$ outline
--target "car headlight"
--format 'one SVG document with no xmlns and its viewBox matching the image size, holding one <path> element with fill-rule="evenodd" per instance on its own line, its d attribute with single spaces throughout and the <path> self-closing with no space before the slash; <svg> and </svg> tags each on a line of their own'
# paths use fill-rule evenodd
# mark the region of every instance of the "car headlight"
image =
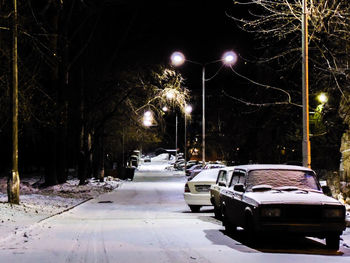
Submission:
<svg viewBox="0 0 350 263">
<path fill-rule="evenodd" d="M 262 208 L 261 211 L 261 216 L 264 217 L 280 217 L 281 215 L 281 209 L 277 208 Z"/>
<path fill-rule="evenodd" d="M 327 209 L 323 209 L 323 217 L 330 218 L 340 218 L 344 217 L 344 213 L 343 209 L 339 208 L 325 208 Z"/>
</svg>

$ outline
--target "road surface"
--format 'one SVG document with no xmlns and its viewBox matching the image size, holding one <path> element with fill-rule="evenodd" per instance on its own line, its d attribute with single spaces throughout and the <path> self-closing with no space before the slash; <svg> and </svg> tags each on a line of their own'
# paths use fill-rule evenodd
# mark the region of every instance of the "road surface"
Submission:
<svg viewBox="0 0 350 263">
<path fill-rule="evenodd" d="M 117 190 L 89 201 L 69 211 L 43 221 L 22 232 L 12 236 L 4 243 L 0 243 L 0 262 L 24 262 L 28 263 L 49 262 L 118 262 L 143 263 L 150 262 L 154 263 L 163 262 L 240 262 L 244 263 L 259 262 L 293 263 L 298 262 L 318 263 L 329 262 L 350 262 L 349 231 L 344 234 L 340 251 L 336 252 L 327 250 L 323 242 L 315 239 L 291 239 L 287 237 L 276 240 L 268 240 L 250 247 L 245 244 L 244 231 L 240 231 L 234 236 L 227 236 L 220 222 L 213 218 L 213 212 L 211 208 L 202 209 L 200 213 L 191 213 L 185 203 L 182 195 L 185 178 L 179 173 L 146 171 L 137 173 L 133 182 L 126 182 Z"/>
</svg>

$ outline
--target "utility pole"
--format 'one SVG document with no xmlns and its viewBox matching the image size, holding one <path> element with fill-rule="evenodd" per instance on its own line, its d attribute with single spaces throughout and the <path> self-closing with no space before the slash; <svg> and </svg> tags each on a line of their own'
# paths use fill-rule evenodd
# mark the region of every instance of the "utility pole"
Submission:
<svg viewBox="0 0 350 263">
<path fill-rule="evenodd" d="M 176 116 L 175 131 L 175 159 L 177 162 L 178 158 L 178 149 L 177 151 L 178 145 L 178 116 L 176 112 Z"/>
<path fill-rule="evenodd" d="M 12 73 L 13 77 L 12 86 L 12 146 L 12 170 L 9 176 L 8 181 L 7 189 L 8 197 L 8 202 L 12 204 L 19 204 L 19 188 L 20 182 L 18 168 L 18 55 L 17 51 L 18 29 L 18 21 L 17 4 L 17 0 L 13 0 L 13 17 L 12 21 L 13 25 L 12 52 Z"/>
<path fill-rule="evenodd" d="M 307 0 L 303 0 L 302 17 L 302 76 L 302 85 L 303 117 L 303 139 L 302 148 L 303 166 L 311 168 L 311 150 L 309 136 L 309 91 L 308 68 L 308 17 Z"/>
<path fill-rule="evenodd" d="M 205 166 L 206 158 L 206 143 L 205 124 L 205 64 L 203 64 L 202 69 L 202 164 L 203 168 Z"/>
</svg>

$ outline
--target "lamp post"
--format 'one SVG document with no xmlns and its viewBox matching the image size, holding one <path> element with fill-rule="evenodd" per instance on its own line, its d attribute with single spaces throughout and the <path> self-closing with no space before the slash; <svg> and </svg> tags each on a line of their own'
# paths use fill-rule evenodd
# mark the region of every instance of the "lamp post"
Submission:
<svg viewBox="0 0 350 263">
<path fill-rule="evenodd" d="M 311 149 L 309 137 L 309 94 L 308 71 L 308 19 L 307 0 L 302 1 L 303 6 L 302 13 L 302 58 L 302 89 L 303 123 L 303 133 L 302 154 L 303 166 L 311 168 Z"/>
<path fill-rule="evenodd" d="M 187 163 L 187 114 L 191 114 L 192 110 L 192 106 L 190 105 L 186 105 L 186 101 L 185 103 L 185 107 L 184 124 L 184 143 L 185 141 L 184 148 L 184 158 L 185 162 L 184 167 L 186 173 Z"/>
<path fill-rule="evenodd" d="M 172 53 L 171 57 L 171 61 L 172 65 L 176 66 L 180 66 L 181 65 L 186 61 L 191 63 L 194 64 L 200 65 L 202 68 L 202 164 L 204 167 L 206 158 L 205 154 L 206 152 L 206 139 L 205 116 L 205 82 L 207 81 L 206 76 L 206 67 L 208 64 L 212 64 L 220 61 L 225 65 L 230 66 L 236 63 L 237 59 L 237 57 L 236 53 L 232 51 L 228 51 L 224 53 L 221 59 L 206 63 L 202 63 L 194 61 L 188 60 L 185 58 L 184 54 L 178 51 Z"/>
</svg>

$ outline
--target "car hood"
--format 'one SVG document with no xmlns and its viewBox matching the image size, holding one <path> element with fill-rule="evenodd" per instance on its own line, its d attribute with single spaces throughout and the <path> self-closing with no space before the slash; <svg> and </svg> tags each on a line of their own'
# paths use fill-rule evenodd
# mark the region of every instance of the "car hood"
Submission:
<svg viewBox="0 0 350 263">
<path fill-rule="evenodd" d="M 259 204 L 279 204 L 277 203 L 286 204 L 298 204 L 319 205 L 326 205 L 324 204 L 333 205 L 342 205 L 339 201 L 333 198 L 327 196 L 322 193 L 307 191 L 278 191 L 270 190 L 272 191 L 258 192 L 248 192 L 244 194 L 244 198 L 249 199 Z"/>
</svg>

